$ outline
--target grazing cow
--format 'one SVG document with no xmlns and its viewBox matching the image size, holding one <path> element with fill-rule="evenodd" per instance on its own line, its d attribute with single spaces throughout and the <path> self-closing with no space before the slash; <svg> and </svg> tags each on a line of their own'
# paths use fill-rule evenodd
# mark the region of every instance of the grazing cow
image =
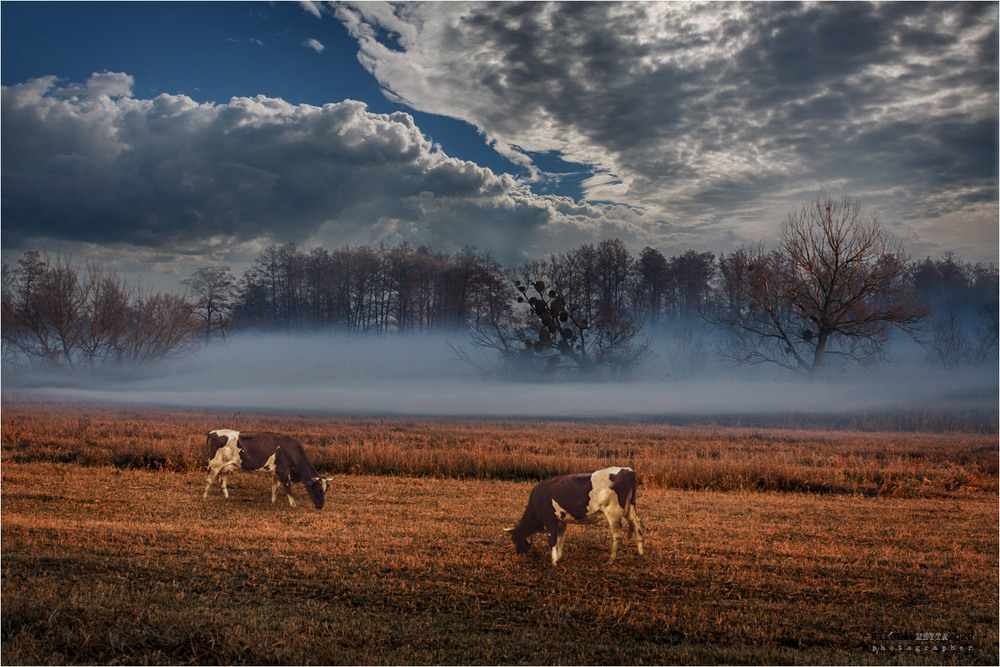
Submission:
<svg viewBox="0 0 1000 667">
<path fill-rule="evenodd" d="M 563 553 L 566 528 L 569 523 L 592 524 L 604 519 L 609 523 L 612 539 L 610 563 L 616 558 L 622 532 L 621 519 L 627 519 L 630 532 L 634 533 L 638 554 L 643 555 L 642 530 L 635 506 L 636 474 L 630 467 L 612 467 L 591 473 L 561 475 L 540 482 L 531 491 L 525 511 L 518 525 L 512 528 L 505 529 L 512 537 L 517 553 L 525 553 L 530 549 L 530 536 L 543 531 L 547 533 L 553 566 L 557 564 Z"/>
<path fill-rule="evenodd" d="M 209 457 L 207 484 L 202 498 L 207 498 L 208 493 L 215 480 L 219 477 L 223 495 L 228 499 L 227 477 L 230 472 L 237 470 L 272 472 L 271 499 L 275 503 L 278 485 L 284 486 L 290 506 L 296 506 L 291 493 L 291 483 L 296 482 L 303 483 L 310 498 L 317 509 L 322 509 L 330 479 L 320 477 L 305 455 L 302 445 L 291 437 L 269 432 L 243 432 L 225 429 L 210 431 L 207 437 Z"/>
</svg>

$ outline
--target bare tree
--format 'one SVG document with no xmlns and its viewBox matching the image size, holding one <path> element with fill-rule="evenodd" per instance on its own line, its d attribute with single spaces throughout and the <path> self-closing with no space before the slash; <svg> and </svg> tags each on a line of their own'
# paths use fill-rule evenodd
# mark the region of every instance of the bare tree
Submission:
<svg viewBox="0 0 1000 667">
<path fill-rule="evenodd" d="M 195 300 L 195 308 L 203 322 L 206 341 L 211 338 L 213 331 L 219 330 L 223 337 L 226 338 L 226 328 L 229 314 L 234 304 L 237 284 L 229 266 L 200 267 L 191 277 L 181 282 L 187 286 Z"/>
<path fill-rule="evenodd" d="M 84 296 L 80 287 L 79 266 L 61 258 L 52 261 L 35 251 L 24 254 L 15 273 L 13 284 L 4 286 L 3 338 L 5 347 L 37 360 L 42 360 L 49 364 L 74 366 L 81 359 L 78 353 L 80 338 L 79 325 Z"/>
<path fill-rule="evenodd" d="M 150 291 L 139 296 L 135 302 L 123 342 L 117 349 L 117 360 L 135 362 L 150 361 L 183 355 L 196 350 L 201 336 L 201 327 L 191 305 L 181 296 Z"/>
<path fill-rule="evenodd" d="M 669 300 L 672 312 L 678 319 L 692 320 L 699 317 L 710 298 L 712 280 L 715 269 L 715 258 L 714 253 L 689 250 L 679 256 L 672 257 L 669 262 L 668 271 L 670 291 Z"/>
<path fill-rule="evenodd" d="M 831 356 L 863 364 L 881 356 L 895 328 L 913 334 L 929 310 L 915 297 L 908 277 L 906 256 L 901 245 L 882 228 L 874 214 L 865 214 L 858 200 L 846 197 L 839 200 L 823 197 L 789 214 L 782 227 L 780 249 L 767 254 L 762 247 L 746 248 L 720 260 L 722 303 L 718 305 L 712 318 L 735 334 L 738 342 L 727 355 L 747 363 L 774 363 L 815 377 Z"/>
<path fill-rule="evenodd" d="M 664 300 L 669 287 L 669 273 L 667 260 L 660 251 L 647 246 L 642 251 L 637 264 L 637 269 L 639 280 L 636 294 L 635 305 L 639 313 L 643 314 L 646 320 L 653 329 L 657 327 L 664 309 Z"/>
<path fill-rule="evenodd" d="M 995 266 L 981 263 L 970 265 L 960 260 L 951 252 L 946 252 L 936 261 L 929 257 L 910 265 L 911 281 L 920 298 L 931 307 L 932 313 L 928 326 L 931 336 L 924 343 L 927 350 L 927 360 L 933 367 L 952 368 L 996 362 L 998 343 L 998 274 Z"/>
<path fill-rule="evenodd" d="M 634 263 L 620 241 L 607 241 L 595 246 L 587 244 L 562 255 L 526 262 L 510 276 L 517 293 L 515 308 L 494 310 L 487 326 L 473 331 L 473 345 L 498 350 L 513 370 L 537 372 L 544 376 L 572 371 L 587 377 L 606 372 L 619 373 L 630 370 L 649 354 L 649 342 L 636 343 L 635 339 L 641 328 L 635 308 L 626 301 L 638 291 L 632 283 Z"/>
<path fill-rule="evenodd" d="M 128 332 L 130 324 L 132 303 L 135 297 L 136 290 L 123 276 L 107 271 L 101 265 L 90 265 L 87 274 L 80 279 L 81 295 L 76 330 L 77 344 L 83 358 L 96 362 L 114 358 Z"/>
<path fill-rule="evenodd" d="M 932 367 L 951 369 L 959 368 L 970 365 L 980 360 L 977 348 L 974 343 L 966 334 L 960 317 L 952 311 L 943 319 L 933 325 L 931 338 L 926 345 L 928 362 Z"/>
<path fill-rule="evenodd" d="M 132 361 L 156 359 L 193 350 L 198 336 L 198 325 L 191 308 L 182 297 L 152 293 L 143 295 L 124 278 L 97 265 L 91 265 L 83 272 L 79 264 L 60 258 L 50 260 L 30 251 L 23 256 L 16 271 L 7 273 L 3 289 L 2 335 L 5 360 L 18 357 L 55 366 L 71 367 L 110 361 Z"/>
<path fill-rule="evenodd" d="M 931 337 L 925 344 L 927 361 L 932 367 L 952 369 L 989 364 L 996 364 L 998 342 L 997 309 L 988 307 L 982 309 L 977 318 L 968 323 L 963 323 L 963 318 L 954 312 L 950 312 L 932 322 L 930 329 Z M 966 333 L 967 324 L 971 324 L 972 331 Z"/>
</svg>

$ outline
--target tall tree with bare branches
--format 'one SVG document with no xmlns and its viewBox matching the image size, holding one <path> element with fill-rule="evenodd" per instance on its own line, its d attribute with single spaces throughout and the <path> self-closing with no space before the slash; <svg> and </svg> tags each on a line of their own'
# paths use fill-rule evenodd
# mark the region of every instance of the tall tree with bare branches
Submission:
<svg viewBox="0 0 1000 667">
<path fill-rule="evenodd" d="M 767 253 L 763 247 L 744 248 L 720 259 L 722 303 L 718 304 L 712 318 L 735 334 L 736 344 L 727 351 L 727 356 L 747 363 L 772 363 L 816 377 L 831 356 L 864 364 L 882 356 L 894 329 L 914 334 L 919 323 L 928 315 L 928 308 L 915 296 L 907 274 L 908 264 L 902 245 L 881 226 L 876 215 L 865 212 L 858 200 L 846 196 L 840 199 L 823 197 L 790 213 L 782 225 L 780 249 Z"/>
<path fill-rule="evenodd" d="M 498 351 L 511 371 L 537 373 L 540 377 L 571 376 L 593 378 L 619 375 L 629 372 L 650 355 L 650 342 L 635 340 L 643 327 L 632 299 L 637 292 L 634 262 L 621 240 L 611 239 L 597 245 L 585 244 L 569 252 L 543 260 L 529 260 L 512 273 L 511 280 L 519 294 L 513 307 L 497 311 L 498 317 L 490 320 L 489 325 L 473 331 L 473 345 Z"/>
<path fill-rule="evenodd" d="M 191 292 L 196 310 L 204 323 L 205 339 L 209 339 L 214 331 L 219 331 L 225 339 L 228 316 L 233 307 L 237 288 L 237 282 L 229 266 L 200 267 L 190 278 L 181 281 Z"/>
<path fill-rule="evenodd" d="M 16 271 L 5 270 L 0 331 L 4 360 L 38 362 L 54 367 L 73 367 L 123 361 L 151 361 L 189 352 L 198 347 L 199 327 L 190 305 L 180 296 L 144 292 L 121 276 L 96 264 L 88 264 L 84 271 L 79 263 L 58 257 L 53 260 L 32 251 L 24 254 Z"/>
</svg>

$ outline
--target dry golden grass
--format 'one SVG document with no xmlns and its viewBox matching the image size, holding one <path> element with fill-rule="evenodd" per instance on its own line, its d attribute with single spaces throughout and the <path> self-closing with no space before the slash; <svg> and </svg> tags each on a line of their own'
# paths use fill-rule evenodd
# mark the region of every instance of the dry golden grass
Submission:
<svg viewBox="0 0 1000 667">
<path fill-rule="evenodd" d="M 607 566 L 608 536 L 604 527 L 570 527 L 565 560 L 554 569 L 543 546 L 518 557 L 500 529 L 516 520 L 531 485 L 526 482 L 338 474 L 323 511 L 268 502 L 268 482 L 256 475 L 235 476 L 228 502 L 216 492 L 202 501 L 203 474 L 5 460 L 2 470 L 2 663 L 7 664 L 619 664 L 710 663 L 997 664 L 997 501 L 986 493 L 960 498 L 885 498 L 845 495 L 696 491 L 641 487 L 638 504 L 647 532 L 647 555 L 638 559 L 630 540 L 615 565 Z M 949 640 L 916 641 L 917 632 L 948 633 Z"/>
<path fill-rule="evenodd" d="M 2 664 L 627 664 L 700 663 L 997 664 L 998 570 L 997 448 L 995 435 L 884 433 L 595 422 L 555 422 L 214 414 L 144 409 L 4 403 L 2 417 Z M 609 540 L 605 527 L 570 527 L 565 559 L 553 569 L 540 535 L 531 554 L 518 557 L 501 530 L 518 519 L 532 482 L 550 474 L 610 465 L 630 464 L 640 473 L 639 510 L 648 535 L 644 560 L 628 541 L 617 564 L 606 566 Z M 301 439 L 319 471 L 337 477 L 323 511 L 314 511 L 297 485 L 298 508 L 269 503 L 269 482 L 256 475 L 233 475 L 228 502 L 215 489 L 204 502 L 204 433 L 216 427 L 280 430 Z"/>
<path fill-rule="evenodd" d="M 203 470 L 206 458 L 205 433 L 214 428 L 281 431 L 301 439 L 317 469 L 325 473 L 417 475 L 463 479 L 538 479 L 570 470 L 588 470 L 619 463 L 636 468 L 644 485 L 678 489 L 784 491 L 918 497 L 939 497 L 998 492 L 998 452 L 995 433 L 897 433 L 748 428 L 620 422 L 383 418 L 223 414 L 128 408 L 63 407 L 44 404 L 4 404 L 2 419 L 2 449 L 5 462 L 45 461 L 182 471 Z"/>
</svg>

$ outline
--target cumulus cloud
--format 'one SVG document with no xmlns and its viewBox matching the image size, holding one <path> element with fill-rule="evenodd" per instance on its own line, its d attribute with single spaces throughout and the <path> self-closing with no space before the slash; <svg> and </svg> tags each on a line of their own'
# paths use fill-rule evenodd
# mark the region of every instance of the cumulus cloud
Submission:
<svg viewBox="0 0 1000 667">
<path fill-rule="evenodd" d="M 234 98 L 225 104 L 201 103 L 183 95 L 160 95 L 150 100 L 133 97 L 130 75 L 102 72 L 83 84 L 62 83 L 50 76 L 3 88 L 2 165 L 4 240 L 6 249 L 25 247 L 37 236 L 98 245 L 115 243 L 174 252 L 195 253 L 226 246 L 251 248 L 269 241 L 334 245 L 406 241 L 451 251 L 472 243 L 510 262 L 533 252 L 559 250 L 558 243 L 585 239 L 596 228 L 625 235 L 635 228 L 630 210 L 614 205 L 580 205 L 559 197 L 535 195 L 519 180 L 446 155 L 419 130 L 410 114 L 372 114 L 362 102 L 348 100 L 319 107 L 293 104 L 269 97 Z"/>
<path fill-rule="evenodd" d="M 974 239 L 949 239 L 996 249 L 997 149 L 997 6 L 977 3 L 815 3 L 446 3 L 336 4 L 335 13 L 359 43 L 361 61 L 393 97 L 415 109 L 462 119 L 476 126 L 499 150 L 526 158 L 531 151 L 558 151 L 568 161 L 590 165 L 594 175 L 584 182 L 587 199 L 626 203 L 644 210 L 647 220 L 697 226 L 700 241 L 771 236 L 788 208 L 814 198 L 820 190 L 848 192 L 881 211 L 902 237 L 947 216 L 975 216 L 986 202 L 994 204 L 990 215 L 978 219 Z M 719 215 L 750 221 L 747 226 L 718 225 Z"/>
<path fill-rule="evenodd" d="M 321 3 L 307 0 L 300 0 L 299 5 L 308 13 L 312 15 L 316 18 L 322 18 L 322 7 Z"/>
<path fill-rule="evenodd" d="M 325 50 L 325 46 L 318 40 L 314 38 L 310 38 L 303 42 L 303 46 L 304 46 L 313 50 L 317 53 L 321 53 Z"/>
<path fill-rule="evenodd" d="M 159 267 L 177 266 L 184 257 L 238 264 L 227 253 L 251 257 L 267 242 L 335 245 L 407 241 L 450 251 L 474 243 L 507 263 L 615 236 L 639 251 L 647 243 L 670 255 L 690 249 L 728 251 L 743 241 L 772 240 L 786 212 L 824 192 L 858 195 L 917 256 L 955 250 L 968 259 L 994 259 L 997 246 L 997 8 L 995 4 L 733 3 L 367 3 L 301 6 L 313 17 L 334 13 L 358 42 L 360 60 L 392 98 L 414 109 L 467 121 L 527 176 L 518 178 L 450 157 L 420 130 L 409 113 L 372 114 L 362 102 L 347 100 L 319 107 L 260 96 L 207 104 L 182 95 L 136 98 L 131 75 L 103 71 L 80 83 L 45 76 L 2 89 L 2 208 L 5 250 L 85 248 L 89 256 L 113 245 Z M 558 176 L 546 173 L 542 154 L 586 166 L 586 173 L 572 175 L 586 194 L 583 201 L 539 193 Z"/>
</svg>

